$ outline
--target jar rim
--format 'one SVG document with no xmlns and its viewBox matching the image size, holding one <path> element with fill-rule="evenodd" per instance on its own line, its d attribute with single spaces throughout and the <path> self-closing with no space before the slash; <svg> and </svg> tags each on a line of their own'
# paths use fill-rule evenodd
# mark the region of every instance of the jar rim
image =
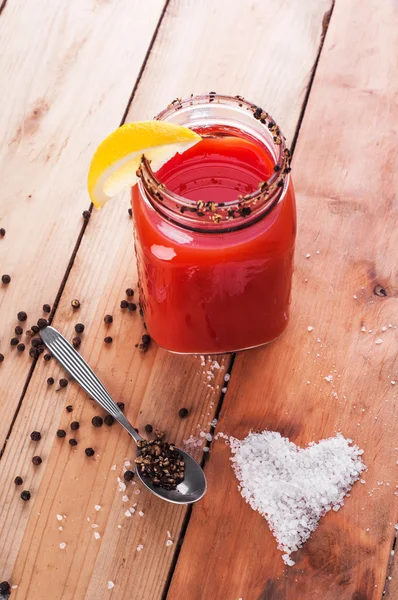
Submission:
<svg viewBox="0 0 398 600">
<path fill-rule="evenodd" d="M 139 185 L 141 185 L 152 203 L 169 220 L 173 221 L 178 220 L 178 224 L 193 230 L 202 231 L 204 223 L 218 226 L 215 230 L 235 230 L 258 220 L 270 212 L 284 194 L 287 189 L 289 181 L 291 154 L 286 145 L 286 140 L 274 119 L 260 107 L 247 101 L 241 96 L 228 96 L 212 92 L 204 95 L 193 95 L 184 99 L 176 98 L 163 110 L 155 116 L 155 120 L 167 120 L 179 111 L 206 104 L 210 104 L 223 107 L 232 107 L 241 114 L 251 113 L 254 118 L 269 141 L 273 143 L 274 156 L 274 171 L 269 180 L 258 182 L 258 188 L 251 193 L 223 203 L 196 201 L 174 193 L 162 183 L 151 169 L 150 162 L 143 156 L 137 173 L 140 178 Z"/>
</svg>

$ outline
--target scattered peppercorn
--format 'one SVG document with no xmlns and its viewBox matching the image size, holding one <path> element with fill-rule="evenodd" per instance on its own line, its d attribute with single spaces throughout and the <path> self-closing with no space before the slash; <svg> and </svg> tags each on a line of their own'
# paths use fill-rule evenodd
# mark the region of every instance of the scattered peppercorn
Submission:
<svg viewBox="0 0 398 600">
<path fill-rule="evenodd" d="M 117 402 L 117 405 L 121 411 L 123 411 L 125 407 L 125 404 L 122 402 Z"/>
<path fill-rule="evenodd" d="M 147 345 L 149 345 L 151 341 L 151 339 L 149 335 L 148 334 L 144 334 L 142 337 L 142 342 Z"/>
<path fill-rule="evenodd" d="M 92 425 L 95 427 L 99 427 L 103 425 L 103 421 L 102 417 L 98 416 L 94 416 L 92 419 Z"/>
<path fill-rule="evenodd" d="M 139 346 L 139 350 L 144 353 L 145 352 L 148 350 L 148 345 L 143 343 L 140 343 Z"/>
<path fill-rule="evenodd" d="M 66 437 L 66 431 L 62 429 L 58 429 L 56 433 L 57 437 L 62 438 Z"/>
<path fill-rule="evenodd" d="M 42 345 L 40 345 L 36 350 L 38 354 L 40 354 L 44 352 L 44 346 Z"/>
<path fill-rule="evenodd" d="M 125 292 L 126 294 L 126 296 L 131 297 L 134 295 L 134 290 L 131 288 L 127 288 Z"/>
<path fill-rule="evenodd" d="M 40 456 L 34 456 L 32 459 L 32 463 L 37 466 L 41 464 L 42 462 L 42 460 Z"/>
<path fill-rule="evenodd" d="M 11 279 L 10 275 L 6 274 L 4 274 L 1 279 L 3 284 L 9 284 L 11 280 Z"/>
<path fill-rule="evenodd" d="M 90 211 L 86 210 L 84 211 L 83 211 L 82 215 L 84 219 L 88 221 L 90 219 L 91 215 Z"/>
<path fill-rule="evenodd" d="M 42 345 L 41 339 L 37 338 L 33 338 L 31 342 L 32 347 L 37 348 Z"/>
<path fill-rule="evenodd" d="M 66 410 L 69 414 L 70 413 L 73 411 L 73 407 L 71 405 L 67 405 L 69 406 L 66 406 Z"/>
<path fill-rule="evenodd" d="M 44 361 L 48 362 L 49 361 L 51 360 L 52 356 L 51 354 L 47 353 L 43 356 Z"/>
<path fill-rule="evenodd" d="M 18 335 L 22 335 L 23 331 L 22 327 L 18 326 L 16 326 L 15 329 L 15 334 Z"/>
<path fill-rule="evenodd" d="M 128 208 L 128 213 L 131 219 L 132 215 L 132 208 Z"/>
<path fill-rule="evenodd" d="M 146 426 L 145 424 L 145 431 L 148 433 L 152 433 L 153 429 L 152 425 L 151 424 L 147 424 Z"/>
<path fill-rule="evenodd" d="M 55 382 L 54 378 L 53 377 L 49 377 L 47 380 L 47 384 L 49 385 L 53 385 Z"/>
<path fill-rule="evenodd" d="M 128 306 L 129 311 L 133 312 L 137 310 L 137 305 L 134 303 L 130 302 L 129 301 Z"/>
<path fill-rule="evenodd" d="M 27 317 L 27 313 L 24 311 L 19 311 L 17 315 L 17 320 L 21 322 L 22 322 L 26 321 Z"/>
<path fill-rule="evenodd" d="M 39 329 L 43 329 L 48 326 L 48 322 L 47 320 L 43 318 L 39 318 L 37 322 L 37 327 L 38 325 Z"/>
<path fill-rule="evenodd" d="M 39 352 L 38 350 L 34 348 L 30 348 L 29 352 L 29 356 L 31 356 L 33 358 L 37 358 L 39 356 Z"/>
<path fill-rule="evenodd" d="M 40 441 L 41 439 L 41 433 L 37 431 L 33 431 L 30 435 L 31 440 L 34 441 Z"/>
<path fill-rule="evenodd" d="M 11 587 L 9 583 L 10 582 L 4 581 L 0 583 L 0 593 L 2 597 L 7 597 L 10 595 L 11 591 Z"/>
<path fill-rule="evenodd" d="M 95 452 L 94 451 L 92 448 L 86 448 L 85 450 L 85 454 L 89 457 L 93 456 Z"/>
<path fill-rule="evenodd" d="M 130 480 L 131 482 L 134 477 L 134 472 L 130 470 L 127 470 L 124 474 L 123 476 L 125 481 L 129 482 Z"/>
<path fill-rule="evenodd" d="M 104 318 L 104 322 L 107 324 L 111 324 L 113 322 L 113 318 L 112 315 L 107 314 Z"/>
<path fill-rule="evenodd" d="M 109 426 L 111 426 L 113 425 L 115 420 L 113 416 L 109 414 L 106 414 L 104 418 L 104 423 Z"/>
<path fill-rule="evenodd" d="M 35 334 L 37 334 L 39 331 L 39 327 L 37 325 L 33 325 L 31 328 L 31 331 Z"/>
<path fill-rule="evenodd" d="M 80 308 L 80 304 L 81 305 L 79 300 L 77 299 L 73 299 L 71 302 L 71 304 L 72 308 L 76 309 Z"/>
<path fill-rule="evenodd" d="M 113 338 L 111 336 L 107 336 L 104 338 L 104 342 L 107 344 L 111 344 L 113 342 Z"/>
<path fill-rule="evenodd" d="M 140 316 L 144 316 L 142 306 L 140 306 L 139 311 Z"/>
<path fill-rule="evenodd" d="M 120 308 L 124 309 L 128 308 L 128 303 L 129 305 L 128 301 L 124 300 L 122 300 L 120 304 Z"/>
<path fill-rule="evenodd" d="M 4 355 L 0 353 L 0 363 L 4 361 Z"/>
<path fill-rule="evenodd" d="M 0 228 L 0 237 L 4 237 L 6 233 L 6 230 L 4 228 Z"/>
<path fill-rule="evenodd" d="M 66 388 L 68 384 L 68 380 L 64 378 L 63 378 L 59 380 L 59 384 L 61 388 Z"/>
<path fill-rule="evenodd" d="M 23 501 L 28 501 L 31 497 L 31 495 L 29 491 L 28 490 L 24 490 L 21 494 L 20 496 Z"/>
<path fill-rule="evenodd" d="M 16 478 L 15 476 L 14 483 L 17 487 L 18 486 L 22 485 L 23 481 L 23 479 L 19 476 L 17 476 Z"/>
<path fill-rule="evenodd" d="M 69 443 L 71 446 L 75 446 L 77 445 L 77 441 L 75 439 L 71 438 L 70 440 L 69 438 Z"/>
<path fill-rule="evenodd" d="M 17 351 L 19 352 L 23 352 L 25 349 L 25 344 L 23 343 L 19 343 L 17 346 Z"/>
<path fill-rule="evenodd" d="M 81 344 L 81 338 L 78 336 L 77 336 L 73 338 L 72 343 L 73 346 L 76 350 Z"/>
<path fill-rule="evenodd" d="M 75 329 L 76 333 L 83 333 L 83 332 L 85 328 L 85 326 L 81 323 L 79 323 L 75 325 Z"/>
<path fill-rule="evenodd" d="M 182 418 L 186 418 L 188 416 L 189 412 L 187 408 L 181 408 L 178 413 L 179 417 Z"/>
<path fill-rule="evenodd" d="M 51 311 L 51 306 L 48 304 L 44 304 L 42 308 L 43 308 L 43 312 L 48 313 L 52 312 Z"/>
<path fill-rule="evenodd" d="M 10 340 L 10 345 L 12 346 L 16 346 L 19 342 L 18 338 L 15 337 Z"/>
<path fill-rule="evenodd" d="M 80 426 L 79 422 L 75 421 L 70 424 L 70 428 L 73 430 L 78 430 Z"/>
</svg>

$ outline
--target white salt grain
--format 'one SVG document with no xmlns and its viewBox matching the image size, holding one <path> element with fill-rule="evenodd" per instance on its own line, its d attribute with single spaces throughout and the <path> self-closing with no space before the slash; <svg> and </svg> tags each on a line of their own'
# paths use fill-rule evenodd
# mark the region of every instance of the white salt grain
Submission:
<svg viewBox="0 0 398 600">
<path fill-rule="evenodd" d="M 132 516 L 130 511 L 128 510 L 125 511 L 125 515 L 126 517 L 130 517 Z"/>
<path fill-rule="evenodd" d="M 171 533 L 168 529 L 167 532 L 167 536 L 169 540 L 171 537 Z"/>
<path fill-rule="evenodd" d="M 97 512 L 101 509 L 101 506 L 99 505 L 95 505 L 94 508 Z"/>
<path fill-rule="evenodd" d="M 108 581 L 107 586 L 108 589 L 112 589 L 115 585 L 112 581 Z"/>
<path fill-rule="evenodd" d="M 378 338 L 375 342 L 375 344 L 382 344 L 383 340 L 379 338 L 379 340 Z"/>
<path fill-rule="evenodd" d="M 139 552 L 145 547 L 141 544 L 139 544 L 137 547 L 137 552 Z"/>
<path fill-rule="evenodd" d="M 173 545 L 173 541 L 171 539 L 167 539 L 169 540 L 166 540 L 165 545 L 168 547 L 172 545 Z"/>
<path fill-rule="evenodd" d="M 339 433 L 336 437 L 323 440 L 316 444 L 312 443 L 305 449 L 298 447 L 277 432 L 264 431 L 260 433 L 251 433 L 242 441 L 230 437 L 229 444 L 233 455 L 231 459 L 241 495 L 251 507 L 265 517 L 278 543 L 278 548 L 284 551 L 283 560 L 287 565 L 292 566 L 291 553 L 301 547 L 318 525 L 319 518 L 332 509 L 339 510 L 347 493 L 358 479 L 365 467 L 360 457 L 363 451 Z"/>
<path fill-rule="evenodd" d="M 65 542 L 61 542 L 59 545 L 60 549 L 64 549 L 66 548 L 66 544 Z"/>
<path fill-rule="evenodd" d="M 92 528 L 95 529 L 99 527 L 99 525 L 94 523 L 94 524 L 91 525 Z"/>
<path fill-rule="evenodd" d="M 63 527 L 61 526 L 57 528 L 60 530 L 58 531 L 63 531 Z"/>
<path fill-rule="evenodd" d="M 331 382 L 333 379 L 333 375 L 329 374 L 331 375 L 329 375 L 325 377 L 324 376 L 324 380 L 328 381 L 326 382 Z"/>
<path fill-rule="evenodd" d="M 139 511 L 139 513 L 138 513 L 140 517 L 143 517 L 145 513 L 143 511 Z"/>
<path fill-rule="evenodd" d="M 307 329 L 309 332 L 313 331 L 313 326 L 308 326 Z"/>
<path fill-rule="evenodd" d="M 58 514 L 57 513 L 56 517 L 58 521 L 62 521 L 63 518 L 62 515 Z"/>
<path fill-rule="evenodd" d="M 99 533 L 95 531 L 93 534 L 95 539 L 97 539 L 97 540 L 101 538 L 99 537 L 101 537 Z"/>
<path fill-rule="evenodd" d="M 111 471 L 115 471 L 116 469 L 116 465 L 113 465 L 110 469 Z"/>
<path fill-rule="evenodd" d="M 225 394 L 227 390 L 226 386 L 225 388 L 224 386 L 221 390 L 221 392 Z"/>
<path fill-rule="evenodd" d="M 122 498 L 123 503 L 124 502 L 128 502 L 129 501 L 129 497 L 126 495 L 125 494 Z"/>
<path fill-rule="evenodd" d="M 308 259 L 309 257 L 310 259 L 311 254 L 309 253 L 307 253 L 305 257 Z"/>
</svg>

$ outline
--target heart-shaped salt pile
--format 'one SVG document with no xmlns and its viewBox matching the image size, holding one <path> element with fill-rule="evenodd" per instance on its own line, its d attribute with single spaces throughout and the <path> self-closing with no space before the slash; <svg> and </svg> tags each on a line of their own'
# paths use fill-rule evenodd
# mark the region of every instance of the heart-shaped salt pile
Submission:
<svg viewBox="0 0 398 600">
<path fill-rule="evenodd" d="M 320 518 L 332 509 L 336 511 L 343 505 L 343 500 L 366 467 L 361 460 L 362 450 L 340 434 L 335 437 L 323 440 L 316 444 L 312 443 L 306 448 L 300 448 L 276 432 L 264 431 L 260 433 L 250 433 L 243 441 L 233 438 L 229 440 L 233 455 L 231 459 L 235 474 L 240 483 L 239 487 L 241 495 L 251 507 L 265 517 L 278 543 L 278 549 L 284 551 L 283 560 L 290 566 L 295 563 L 290 557 L 290 553 L 300 548 L 317 526 Z"/>
</svg>

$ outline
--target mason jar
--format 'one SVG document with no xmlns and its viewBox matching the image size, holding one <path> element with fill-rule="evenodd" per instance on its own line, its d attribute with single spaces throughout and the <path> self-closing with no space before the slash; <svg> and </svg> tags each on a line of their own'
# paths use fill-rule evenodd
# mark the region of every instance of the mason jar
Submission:
<svg viewBox="0 0 398 600">
<path fill-rule="evenodd" d="M 138 183 L 132 188 L 135 246 L 138 269 L 140 301 L 149 334 L 159 346 L 176 353 L 213 354 L 238 351 L 263 345 L 277 338 L 288 324 L 296 228 L 295 197 L 290 172 L 290 154 L 278 125 L 264 110 L 240 97 L 229 97 L 211 93 L 174 101 L 155 118 L 194 129 L 203 139 L 199 144 L 172 159 L 155 173 L 146 159 L 142 158 Z"/>
</svg>

